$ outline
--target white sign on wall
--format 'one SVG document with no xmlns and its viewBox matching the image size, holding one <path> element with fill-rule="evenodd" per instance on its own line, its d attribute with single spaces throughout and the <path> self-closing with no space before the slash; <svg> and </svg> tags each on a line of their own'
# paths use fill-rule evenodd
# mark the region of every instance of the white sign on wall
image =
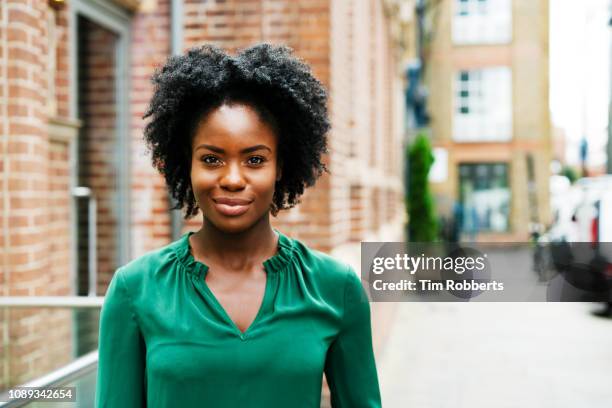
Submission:
<svg viewBox="0 0 612 408">
<path fill-rule="evenodd" d="M 430 170 L 429 175 L 429 181 L 432 182 L 438 183 L 447 181 L 448 177 L 448 153 L 447 149 L 443 148 L 434 148 L 433 150 L 434 162 Z"/>
</svg>

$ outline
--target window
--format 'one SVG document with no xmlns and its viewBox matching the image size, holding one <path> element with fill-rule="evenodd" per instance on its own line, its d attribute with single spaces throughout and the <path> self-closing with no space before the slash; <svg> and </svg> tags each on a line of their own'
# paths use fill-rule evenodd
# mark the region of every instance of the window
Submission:
<svg viewBox="0 0 612 408">
<path fill-rule="evenodd" d="M 454 12 L 452 28 L 452 35 L 454 44 L 490 44 L 507 43 L 511 41 L 512 35 L 512 4 L 511 0 L 454 0 Z"/>
<path fill-rule="evenodd" d="M 495 67 L 475 70 L 461 70 L 456 75 L 454 83 L 453 140 L 461 142 L 475 142 L 490 141 L 494 142 L 511 140 L 512 131 L 512 106 L 511 83 L 511 72 L 509 67 Z"/>
<path fill-rule="evenodd" d="M 476 164 L 459 164 L 460 192 L 458 212 L 455 216 L 460 218 L 460 224 L 462 232 L 474 234 L 480 231 L 487 232 L 506 232 L 509 228 L 510 192 L 508 181 L 508 165 L 504 163 L 480 163 Z"/>
</svg>

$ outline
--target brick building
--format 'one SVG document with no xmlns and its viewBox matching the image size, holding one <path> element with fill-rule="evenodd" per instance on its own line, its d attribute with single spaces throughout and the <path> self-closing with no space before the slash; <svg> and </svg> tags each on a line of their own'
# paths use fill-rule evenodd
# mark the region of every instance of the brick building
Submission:
<svg viewBox="0 0 612 408">
<path fill-rule="evenodd" d="M 402 83 L 397 57 L 397 44 L 391 34 L 393 1 L 375 0 L 261 0 L 8 0 L 0 2 L 0 92 L 1 98 L 0 189 L 2 266 L 0 270 L 0 296 L 53 296 L 103 294 L 117 266 L 168 243 L 185 231 L 199 229 L 201 215 L 183 225 L 179 214 L 172 214 L 163 179 L 152 168 L 142 140 L 143 114 L 152 93 L 151 74 L 170 55 L 207 42 L 232 50 L 263 41 L 287 44 L 312 66 L 314 73 L 329 90 L 332 127 L 327 165 L 331 171 L 304 195 L 301 206 L 281 214 L 274 223 L 282 231 L 318 249 L 332 251 L 375 236 L 387 226 L 402 222 L 401 144 L 402 132 Z M 71 360 L 71 314 L 64 311 L 0 310 L 0 389 L 31 379 Z"/>
</svg>

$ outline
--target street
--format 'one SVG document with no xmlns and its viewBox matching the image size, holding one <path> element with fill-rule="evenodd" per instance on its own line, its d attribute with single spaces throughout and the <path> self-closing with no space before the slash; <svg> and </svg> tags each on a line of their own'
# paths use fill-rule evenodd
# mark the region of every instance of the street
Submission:
<svg viewBox="0 0 612 408">
<path fill-rule="evenodd" d="M 593 317 L 588 313 L 600 305 L 587 303 L 397 303 L 386 342 L 380 349 L 377 362 L 384 408 L 415 407 L 421 408 L 530 407 L 578 407 L 600 408 L 612 406 L 612 320 Z"/>
</svg>

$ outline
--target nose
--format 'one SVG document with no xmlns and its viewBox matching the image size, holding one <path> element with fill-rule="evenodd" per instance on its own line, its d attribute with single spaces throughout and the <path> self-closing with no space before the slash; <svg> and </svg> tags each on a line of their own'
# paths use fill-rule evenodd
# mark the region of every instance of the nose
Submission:
<svg viewBox="0 0 612 408">
<path fill-rule="evenodd" d="M 241 167 L 239 163 L 230 163 L 226 168 L 220 180 L 220 186 L 225 189 L 232 191 L 236 191 L 245 188 L 246 182 Z"/>
</svg>

